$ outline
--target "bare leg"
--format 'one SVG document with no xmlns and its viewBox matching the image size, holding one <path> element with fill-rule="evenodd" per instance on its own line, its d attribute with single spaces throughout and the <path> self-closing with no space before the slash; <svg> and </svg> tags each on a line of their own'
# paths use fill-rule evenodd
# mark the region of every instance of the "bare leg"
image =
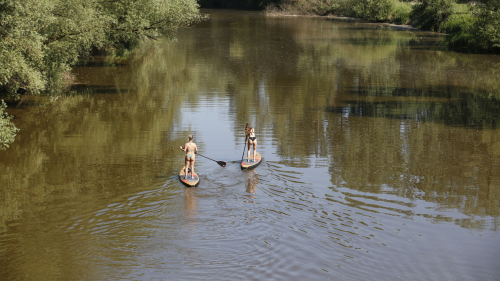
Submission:
<svg viewBox="0 0 500 281">
<path fill-rule="evenodd" d="M 187 176 L 188 172 L 189 161 L 186 155 L 185 161 L 185 165 L 184 169 L 185 173 L 185 178 L 183 179 L 187 180 Z"/>
<path fill-rule="evenodd" d="M 195 157 L 194 155 L 191 161 L 190 160 L 191 166 L 191 176 L 194 181 L 194 167 Z"/>
<path fill-rule="evenodd" d="M 252 141 L 250 140 L 248 140 L 248 147 L 247 156 L 247 160 L 251 159 L 250 158 L 250 152 L 252 144 Z"/>
<path fill-rule="evenodd" d="M 256 138 L 253 142 L 253 159 L 255 163 L 256 152 L 257 153 L 256 149 L 257 145 L 257 140 Z"/>
</svg>

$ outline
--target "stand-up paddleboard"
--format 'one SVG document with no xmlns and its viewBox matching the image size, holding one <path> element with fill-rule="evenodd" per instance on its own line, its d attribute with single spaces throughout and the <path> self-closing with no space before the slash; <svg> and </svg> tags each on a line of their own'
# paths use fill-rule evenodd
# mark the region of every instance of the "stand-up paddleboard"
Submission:
<svg viewBox="0 0 500 281">
<path fill-rule="evenodd" d="M 249 169 L 257 167 L 261 162 L 262 159 L 259 153 L 256 153 L 255 159 L 255 163 L 253 160 L 253 154 L 250 155 L 250 158 L 244 158 L 242 162 L 241 163 L 241 169 Z"/>
<path fill-rule="evenodd" d="M 194 178 L 191 178 L 191 174 L 190 172 L 191 168 L 188 168 L 188 172 L 187 179 L 185 179 L 185 175 L 184 168 L 182 168 L 179 174 L 179 178 L 182 183 L 189 187 L 196 187 L 199 183 L 200 180 L 198 175 L 195 172 L 193 175 Z"/>
</svg>

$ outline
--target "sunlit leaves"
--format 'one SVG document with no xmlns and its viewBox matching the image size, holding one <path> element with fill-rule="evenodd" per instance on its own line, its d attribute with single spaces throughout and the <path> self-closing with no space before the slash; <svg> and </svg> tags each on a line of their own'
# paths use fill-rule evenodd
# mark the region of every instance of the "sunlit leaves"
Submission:
<svg viewBox="0 0 500 281">
<path fill-rule="evenodd" d="M 47 15 L 50 8 L 49 1 L 23 1 L 24 3 L 17 1 L 2 1 L 0 4 L 0 34 L 1 38 L 0 43 L 0 84 L 4 90 L 13 93 L 20 89 L 31 92 L 38 92 L 45 87 L 45 80 L 42 73 L 45 48 L 43 44 L 44 37 L 39 31 L 48 22 L 53 19 Z"/>
<path fill-rule="evenodd" d="M 476 34 L 478 38 L 478 44 L 482 47 L 487 49 L 496 48 L 500 48 L 500 1 L 487 0 L 483 0 L 484 4 L 479 6 L 477 28 Z"/>
<path fill-rule="evenodd" d="M 19 129 L 17 129 L 15 125 L 11 122 L 12 117 L 4 113 L 5 107 L 6 109 L 6 104 L 1 99 L 0 104 L 0 150 L 2 150 L 8 148 L 10 143 L 14 142 L 15 137 L 16 133 Z"/>
<path fill-rule="evenodd" d="M 64 85 L 63 76 L 69 71 L 70 67 L 85 60 L 92 50 L 104 48 L 116 48 L 120 46 L 132 46 L 144 38 L 152 38 L 162 35 L 170 36 L 179 26 L 187 26 L 204 18 L 199 14 L 197 0 L 36 0 L 1 0 L 0 5 L 0 64 L 0 91 L 9 94 L 29 93 L 38 94 L 43 91 L 51 93 L 59 92 Z"/>
</svg>

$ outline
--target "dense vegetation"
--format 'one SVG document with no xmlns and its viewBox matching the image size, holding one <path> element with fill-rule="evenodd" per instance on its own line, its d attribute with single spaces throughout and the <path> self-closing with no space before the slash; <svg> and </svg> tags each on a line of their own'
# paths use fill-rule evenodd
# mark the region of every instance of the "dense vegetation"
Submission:
<svg viewBox="0 0 500 281">
<path fill-rule="evenodd" d="M 199 0 L 199 5 L 200 3 L 201 8 L 212 8 L 235 9 L 243 9 L 260 10 L 264 9 L 268 5 L 281 2 L 281 0 Z"/>
<path fill-rule="evenodd" d="M 469 2 L 461 0 L 422 0 L 411 3 L 407 1 L 390 0 L 286 0 L 276 5 L 272 4 L 266 8 L 268 13 L 281 13 L 327 15 L 347 16 L 379 22 L 388 22 L 398 24 L 409 24 L 419 28 L 449 34 L 445 42 L 451 47 L 465 47 L 498 52 L 500 48 L 500 0 L 480 0 L 473 2 Z"/>
<path fill-rule="evenodd" d="M 11 121 L 12 117 L 8 115 L 4 112 L 6 105 L 3 101 L 4 100 L 0 100 L 0 150 L 2 150 L 8 148 L 10 144 L 14 141 L 15 137 L 15 135 L 18 130 L 15 126 Z"/>
<path fill-rule="evenodd" d="M 166 1 L 144 0 L 124 0 L 118 1 L 102 0 L 0 0 L 0 94 L 4 96 L 19 96 L 25 94 L 58 93 L 70 84 L 72 79 L 70 72 L 72 66 L 84 62 L 93 51 L 105 49 L 121 50 L 134 47 L 144 38 L 153 38 L 160 35 L 170 36 L 177 27 L 189 25 L 202 19 L 196 0 L 172 0 Z M 12 132 L 6 124 L 11 124 L 3 113 L 3 106 L 0 112 L 0 145 L 5 145 L 12 137 Z"/>
<path fill-rule="evenodd" d="M 168 1 L 138 0 L 111 1 L 107 0 L 1 0 L 0 5 L 0 61 L 3 66 L 0 70 L 0 86 L 3 92 L 11 94 L 29 93 L 37 94 L 43 91 L 56 92 L 65 84 L 63 80 L 68 79 L 70 67 L 85 60 L 92 50 L 107 48 L 119 49 L 134 46 L 140 39 L 166 34 L 180 26 L 191 24 L 201 18 L 198 9 L 198 5 L 195 0 L 172 0 Z"/>
</svg>

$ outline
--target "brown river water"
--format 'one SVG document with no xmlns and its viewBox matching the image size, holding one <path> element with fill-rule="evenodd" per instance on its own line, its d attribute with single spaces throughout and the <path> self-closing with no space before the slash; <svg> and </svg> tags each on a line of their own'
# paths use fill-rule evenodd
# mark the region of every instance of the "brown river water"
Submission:
<svg viewBox="0 0 500 281">
<path fill-rule="evenodd" d="M 8 109 L 20 131 L 12 147 L 0 153 L 0 280 L 431 280 L 499 280 L 500 269 L 500 56 L 446 51 L 435 46 L 441 35 L 376 24 L 296 17 L 266 17 L 256 12 L 210 10 L 209 20 L 191 28 L 179 29 L 176 42 L 150 42 L 122 60 L 100 57 L 74 71 L 77 83 L 68 97 L 40 98 Z M 183 164 L 183 152 L 178 149 L 192 133 L 202 155 L 229 163 L 223 169 L 213 161 L 196 156 L 196 170 L 202 180 L 197 188 L 185 188 L 176 177 Z M 248 122 L 255 127 L 263 163 L 254 170 L 241 171 L 239 166 L 244 148 L 244 125 Z"/>
</svg>

